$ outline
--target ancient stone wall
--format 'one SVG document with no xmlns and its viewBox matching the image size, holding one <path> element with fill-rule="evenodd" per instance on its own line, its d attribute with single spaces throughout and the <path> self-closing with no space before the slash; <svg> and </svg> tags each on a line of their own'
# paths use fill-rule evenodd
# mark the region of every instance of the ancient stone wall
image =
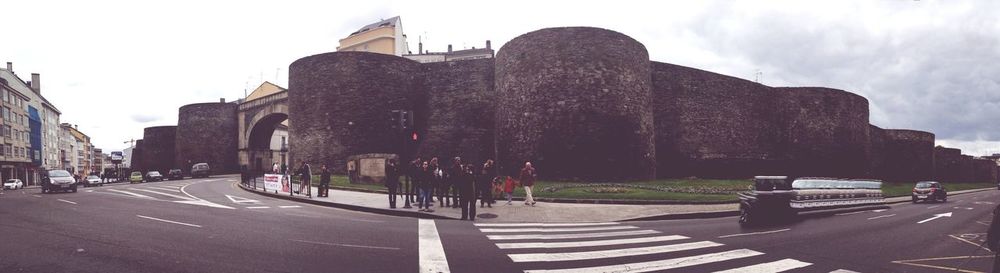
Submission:
<svg viewBox="0 0 1000 273">
<path fill-rule="evenodd" d="M 495 87 L 497 98 L 497 150 L 501 172 L 512 174 L 526 161 L 532 161 L 542 178 L 597 181 L 650 179 L 656 177 L 650 65 L 648 54 L 644 45 L 621 33 L 598 28 L 570 27 L 544 29 L 528 33 L 512 39 L 501 48 L 496 57 Z"/>
<path fill-rule="evenodd" d="M 972 156 L 964 155 L 960 155 L 959 160 L 958 181 L 956 182 L 961 182 L 966 183 L 975 182 L 976 178 L 975 176 L 974 159 Z"/>
<path fill-rule="evenodd" d="M 367 52 L 334 52 L 305 57 L 295 61 L 289 66 L 289 143 L 291 164 L 297 167 L 301 159 L 314 165 L 329 164 L 335 173 L 346 173 L 346 158 L 352 155 L 374 153 L 398 153 L 402 146 L 402 136 L 391 129 L 389 114 L 393 109 L 416 109 L 415 101 L 423 101 L 424 91 L 415 79 L 420 73 L 418 63 L 401 57 Z"/>
<path fill-rule="evenodd" d="M 775 107 L 774 91 L 769 87 L 750 81 L 692 68 L 657 62 L 652 62 L 653 110 L 656 132 L 657 175 L 661 177 L 680 177 L 693 176 L 713 178 L 742 178 L 765 174 L 781 174 L 782 158 L 780 140 L 781 133 L 776 123 L 779 112 Z"/>
<path fill-rule="evenodd" d="M 973 170 L 973 178 L 972 182 L 981 183 L 992 183 L 997 181 L 997 165 L 995 161 L 987 159 L 976 158 L 972 160 Z"/>
<path fill-rule="evenodd" d="M 940 146 L 934 147 L 934 166 L 935 180 L 943 182 L 963 182 L 963 181 L 960 171 L 960 162 L 962 158 L 961 149 L 948 148 Z"/>
<path fill-rule="evenodd" d="M 175 167 L 181 169 L 186 175 L 190 175 L 191 166 L 197 163 L 208 163 L 213 174 L 223 174 L 239 172 L 238 159 L 238 125 L 236 113 L 238 105 L 234 103 L 199 103 L 182 106 L 179 110 L 175 144 L 177 148 L 175 152 Z"/>
<path fill-rule="evenodd" d="M 870 139 L 869 132 L 869 112 L 867 99 L 855 94 L 835 89 L 816 87 L 783 87 L 774 89 L 779 102 L 776 108 L 780 113 L 778 117 L 779 131 L 784 134 L 783 148 L 788 157 L 789 164 L 788 175 L 799 176 L 862 177 L 870 173 L 869 166 Z"/>
<path fill-rule="evenodd" d="M 416 118 L 419 148 L 415 153 L 424 158 L 438 157 L 444 159 L 460 157 L 467 163 L 482 163 L 487 159 L 495 158 L 494 140 L 495 108 L 496 97 L 494 91 L 494 59 L 479 59 L 474 60 L 431 63 L 422 65 L 421 89 L 426 90 L 425 101 L 417 104 Z"/>
<path fill-rule="evenodd" d="M 869 125 L 869 139 L 870 145 L 868 174 L 864 177 L 869 178 L 874 178 L 881 179 L 885 177 L 886 151 L 886 144 L 887 138 L 885 130 L 879 127 L 873 125 Z"/>
<path fill-rule="evenodd" d="M 140 139 L 135 142 L 135 147 L 133 148 L 130 160 L 130 167 L 132 171 L 139 171 L 144 173 L 145 167 L 144 168 L 143 145 L 143 140 Z"/>
<path fill-rule="evenodd" d="M 144 129 L 143 142 L 144 140 L 143 159 L 143 165 L 146 171 L 158 171 L 165 175 L 169 169 L 174 168 L 175 160 L 175 145 L 177 126 L 159 126 L 157 127 L 148 127 Z"/>
<path fill-rule="evenodd" d="M 925 180 L 932 180 L 934 177 L 934 142 L 935 138 L 934 134 L 927 132 L 911 130 L 885 130 L 886 139 L 884 149 L 885 161 L 882 167 L 882 179 L 895 182 L 913 182 Z"/>
</svg>

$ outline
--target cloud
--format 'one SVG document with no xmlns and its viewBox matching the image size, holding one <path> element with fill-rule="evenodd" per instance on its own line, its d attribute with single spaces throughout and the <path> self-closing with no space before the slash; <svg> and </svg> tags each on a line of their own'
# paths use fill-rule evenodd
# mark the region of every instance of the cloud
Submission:
<svg viewBox="0 0 1000 273">
<path fill-rule="evenodd" d="M 155 114 L 133 114 L 130 116 L 132 121 L 139 123 L 146 123 L 155 122 L 164 119 L 160 116 Z"/>
</svg>

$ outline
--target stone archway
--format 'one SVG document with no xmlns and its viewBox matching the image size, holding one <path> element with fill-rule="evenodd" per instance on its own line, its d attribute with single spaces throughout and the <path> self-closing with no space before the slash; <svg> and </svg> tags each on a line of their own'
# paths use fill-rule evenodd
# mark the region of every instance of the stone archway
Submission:
<svg viewBox="0 0 1000 273">
<path fill-rule="evenodd" d="M 280 140 L 278 145 L 273 145 L 272 137 L 277 129 L 283 127 L 282 123 L 288 119 L 287 91 L 282 91 L 241 103 L 238 112 L 239 134 L 239 159 L 240 165 L 255 173 L 270 169 L 271 163 L 286 161 L 287 153 L 281 150 L 287 151 L 287 139 L 282 146 Z"/>
</svg>

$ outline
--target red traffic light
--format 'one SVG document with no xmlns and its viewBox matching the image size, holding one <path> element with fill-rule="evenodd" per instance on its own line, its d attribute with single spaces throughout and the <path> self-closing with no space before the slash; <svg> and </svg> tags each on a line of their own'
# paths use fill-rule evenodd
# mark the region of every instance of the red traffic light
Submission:
<svg viewBox="0 0 1000 273">
<path fill-rule="evenodd" d="M 412 139 L 413 141 L 417 141 L 418 139 L 418 135 L 415 131 L 413 134 L 412 132 Z"/>
</svg>

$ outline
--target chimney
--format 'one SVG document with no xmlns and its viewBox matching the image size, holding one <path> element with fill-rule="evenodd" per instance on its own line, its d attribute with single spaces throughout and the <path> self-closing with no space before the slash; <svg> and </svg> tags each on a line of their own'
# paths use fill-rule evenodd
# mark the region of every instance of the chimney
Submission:
<svg viewBox="0 0 1000 273">
<path fill-rule="evenodd" d="M 419 42 L 418 45 L 418 54 L 423 54 L 422 42 Z"/>
<path fill-rule="evenodd" d="M 13 72 L 12 69 L 12 62 L 6 62 L 7 68 L 8 71 Z"/>
<path fill-rule="evenodd" d="M 31 76 L 32 80 L 30 85 L 32 90 L 34 90 L 35 93 L 40 94 L 40 74 L 38 73 L 32 73 Z"/>
<path fill-rule="evenodd" d="M 220 98 L 220 103 L 225 103 L 225 101 L 226 103 L 225 98 Z"/>
<path fill-rule="evenodd" d="M 450 53 L 452 52 L 452 46 L 450 43 L 448 46 L 447 52 Z"/>
<path fill-rule="evenodd" d="M 491 49 L 491 42 L 490 40 L 486 40 L 486 49 Z"/>
</svg>

